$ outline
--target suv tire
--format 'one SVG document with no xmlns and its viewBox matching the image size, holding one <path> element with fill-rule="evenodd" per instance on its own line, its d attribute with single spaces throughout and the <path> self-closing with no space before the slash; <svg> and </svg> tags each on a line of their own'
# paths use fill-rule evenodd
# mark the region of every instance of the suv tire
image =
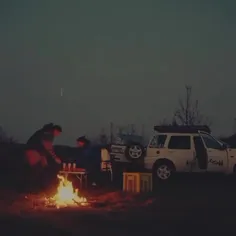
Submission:
<svg viewBox="0 0 236 236">
<path fill-rule="evenodd" d="M 170 161 L 166 160 L 160 160 L 162 161 L 157 161 L 155 165 L 154 164 L 153 173 L 154 179 L 155 179 L 162 182 L 166 182 L 172 179 L 173 174 L 175 170 L 174 164 Z"/>
</svg>

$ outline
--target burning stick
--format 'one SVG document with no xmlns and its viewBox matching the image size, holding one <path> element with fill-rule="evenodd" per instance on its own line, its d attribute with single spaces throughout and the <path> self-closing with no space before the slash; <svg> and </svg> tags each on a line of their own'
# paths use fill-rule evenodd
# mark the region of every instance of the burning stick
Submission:
<svg viewBox="0 0 236 236">
<path fill-rule="evenodd" d="M 87 203 L 87 199 L 83 197 L 78 196 L 78 189 L 76 189 L 74 190 L 72 183 L 64 178 L 63 176 L 59 175 L 58 174 L 58 179 L 60 180 L 56 195 L 52 198 L 55 202 L 55 205 L 58 207 L 62 206 L 75 205 L 75 204 L 78 205 L 85 204 Z"/>
</svg>

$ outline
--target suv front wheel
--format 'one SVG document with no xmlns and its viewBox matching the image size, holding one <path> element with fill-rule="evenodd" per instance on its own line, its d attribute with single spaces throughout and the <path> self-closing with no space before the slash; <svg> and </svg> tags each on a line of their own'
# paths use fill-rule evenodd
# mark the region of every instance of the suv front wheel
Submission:
<svg viewBox="0 0 236 236">
<path fill-rule="evenodd" d="M 166 160 L 166 161 L 164 160 L 162 161 L 160 161 L 155 164 L 153 171 L 154 177 L 156 177 L 157 180 L 162 181 L 163 181 L 163 182 L 168 180 L 171 179 L 175 168 L 174 169 L 174 165 L 171 162 Z"/>
</svg>

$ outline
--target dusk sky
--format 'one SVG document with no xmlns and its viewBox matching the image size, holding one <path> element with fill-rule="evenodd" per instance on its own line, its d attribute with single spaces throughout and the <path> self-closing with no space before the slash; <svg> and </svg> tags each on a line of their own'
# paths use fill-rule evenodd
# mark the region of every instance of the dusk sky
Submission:
<svg viewBox="0 0 236 236">
<path fill-rule="evenodd" d="M 110 120 L 117 124 L 134 123 L 138 125 L 145 124 L 147 133 L 152 132 L 152 127 L 165 117 L 170 118 L 178 103 L 179 96 L 184 96 L 184 84 L 192 85 L 194 96 L 199 99 L 201 111 L 212 119 L 214 134 L 231 134 L 233 126 L 233 120 L 236 116 L 236 25 L 236 0 L 121 0 L 117 1 L 109 0 L 10 0 L 1 5 L 0 36 L 0 74 L 1 80 L 0 95 L 1 115 L 0 124 L 12 135 L 23 142 L 37 129 L 47 122 L 55 122 L 63 127 L 63 134 L 58 142 L 73 145 L 76 138 L 84 134 L 91 136 L 98 133 L 103 126 L 108 132 Z M 64 87 L 64 96 L 60 96 L 60 87 Z"/>
</svg>

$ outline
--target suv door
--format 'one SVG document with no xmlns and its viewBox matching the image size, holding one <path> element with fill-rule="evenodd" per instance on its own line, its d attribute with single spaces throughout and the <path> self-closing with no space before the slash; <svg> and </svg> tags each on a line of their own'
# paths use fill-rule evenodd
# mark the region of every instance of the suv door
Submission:
<svg viewBox="0 0 236 236">
<path fill-rule="evenodd" d="M 194 161 L 195 163 L 192 167 L 191 171 L 196 172 L 202 171 L 206 171 L 208 166 L 208 158 L 207 149 L 206 149 L 202 139 L 201 136 L 197 135 L 199 136 L 193 136 L 193 142 L 195 150 L 194 156 L 195 155 Z"/>
<path fill-rule="evenodd" d="M 188 172 L 189 170 L 189 164 L 193 159 L 194 158 L 192 145 L 191 142 L 191 136 L 189 135 L 172 135 L 170 138 L 168 146 L 168 159 L 169 159 L 174 163 L 177 172 Z"/>
<path fill-rule="evenodd" d="M 144 159 L 144 166 L 147 170 L 151 170 L 153 167 L 154 162 L 157 160 L 161 153 L 163 153 L 163 147 L 165 151 L 165 145 L 167 137 L 167 135 L 165 134 L 157 134 L 159 135 L 154 135 L 152 139 L 150 141 L 146 150 L 146 156 Z"/>
<path fill-rule="evenodd" d="M 209 134 L 201 133 L 200 134 L 206 149 L 208 158 L 208 165 L 207 170 L 210 172 L 223 172 L 227 169 L 228 157 L 227 150 L 222 147 L 224 146 L 220 143 L 210 135 Z"/>
</svg>

